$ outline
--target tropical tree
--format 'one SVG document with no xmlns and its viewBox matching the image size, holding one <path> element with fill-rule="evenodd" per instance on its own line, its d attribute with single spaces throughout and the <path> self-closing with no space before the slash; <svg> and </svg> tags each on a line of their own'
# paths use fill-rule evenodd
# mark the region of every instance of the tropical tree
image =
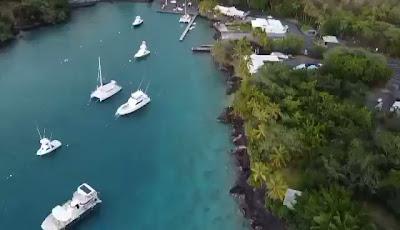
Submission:
<svg viewBox="0 0 400 230">
<path fill-rule="evenodd" d="M 281 144 L 277 145 L 279 146 L 274 146 L 272 150 L 269 155 L 269 158 L 271 166 L 275 169 L 279 169 L 285 167 L 288 161 L 288 153 L 286 148 Z"/>
<path fill-rule="evenodd" d="M 350 229 L 359 230 L 364 229 L 369 230 L 375 229 L 375 227 L 368 216 L 359 205 L 352 199 L 351 194 L 341 187 L 331 187 L 327 189 L 322 189 L 318 191 L 304 192 L 302 196 L 298 198 L 297 203 L 294 207 L 295 212 L 292 221 L 296 229 L 303 230 L 315 229 L 322 230 L 329 230 Z"/>
<path fill-rule="evenodd" d="M 288 188 L 288 186 L 282 176 L 282 175 L 277 172 L 274 173 L 269 175 L 267 183 L 267 194 L 269 198 L 275 200 L 279 200 L 283 201 L 284 198 L 287 190 Z"/>
<path fill-rule="evenodd" d="M 266 183 L 267 181 L 268 175 L 270 171 L 269 169 L 264 163 L 260 162 L 256 162 L 252 164 L 251 170 L 250 183 L 256 187 L 260 187 Z"/>
</svg>

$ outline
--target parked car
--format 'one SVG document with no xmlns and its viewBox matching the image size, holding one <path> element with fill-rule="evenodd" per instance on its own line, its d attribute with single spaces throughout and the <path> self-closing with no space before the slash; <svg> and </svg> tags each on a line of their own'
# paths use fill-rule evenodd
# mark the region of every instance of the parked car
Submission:
<svg viewBox="0 0 400 230">
<path fill-rule="evenodd" d="M 304 63 L 306 64 L 301 64 L 293 68 L 295 70 L 299 70 L 304 69 L 311 70 L 320 68 L 323 65 L 320 63 Z"/>
</svg>

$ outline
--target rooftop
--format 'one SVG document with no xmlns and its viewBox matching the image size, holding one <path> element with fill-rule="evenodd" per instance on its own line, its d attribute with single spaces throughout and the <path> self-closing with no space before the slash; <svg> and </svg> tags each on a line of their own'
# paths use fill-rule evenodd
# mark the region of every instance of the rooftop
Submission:
<svg viewBox="0 0 400 230">
<path fill-rule="evenodd" d="M 242 18 L 246 16 L 246 13 L 243 11 L 236 9 L 236 7 L 228 7 L 217 5 L 215 8 L 215 10 L 217 10 L 221 13 L 227 16 L 234 17 L 240 17 Z"/>
<path fill-rule="evenodd" d="M 336 36 L 323 36 L 323 41 L 326 43 L 331 43 L 338 44 L 339 42 Z"/>
<path fill-rule="evenodd" d="M 270 33 L 273 34 L 285 34 L 287 31 L 288 27 L 283 25 L 280 20 L 274 19 L 271 17 L 266 18 L 268 19 L 262 18 L 257 18 L 251 21 L 252 27 L 255 28 L 260 28 L 268 34 Z"/>
<path fill-rule="evenodd" d="M 260 67 L 264 65 L 266 61 L 267 62 L 278 62 L 282 61 L 277 57 L 279 56 L 271 55 L 261 55 L 252 54 L 250 57 L 249 72 L 252 74 L 256 73 Z"/>
</svg>

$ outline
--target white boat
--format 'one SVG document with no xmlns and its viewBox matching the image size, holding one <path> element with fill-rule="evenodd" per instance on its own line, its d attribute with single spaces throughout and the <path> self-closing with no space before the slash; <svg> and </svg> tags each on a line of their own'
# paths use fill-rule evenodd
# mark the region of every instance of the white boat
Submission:
<svg viewBox="0 0 400 230">
<path fill-rule="evenodd" d="M 139 16 L 136 16 L 134 22 L 132 24 L 134 27 L 137 26 L 141 25 L 143 23 L 143 19 Z"/>
<path fill-rule="evenodd" d="M 185 0 L 184 8 L 185 12 L 184 10 L 184 15 L 181 16 L 179 20 L 180 23 L 190 23 L 191 19 L 191 17 L 187 12 L 186 2 Z"/>
<path fill-rule="evenodd" d="M 100 102 L 107 99 L 112 96 L 118 92 L 122 89 L 122 87 L 118 85 L 116 81 L 112 80 L 108 83 L 107 84 L 103 84 L 103 82 L 101 70 L 101 65 L 100 56 L 98 59 L 98 78 L 99 84 L 96 89 L 96 90 L 91 93 L 90 98 L 97 98 L 101 101 Z"/>
<path fill-rule="evenodd" d="M 99 198 L 97 192 L 90 186 L 86 183 L 82 183 L 73 194 L 72 199 L 68 201 L 61 205 L 58 205 L 52 209 L 52 211 L 45 219 L 40 226 L 44 230 L 58 230 L 65 229 L 71 227 L 73 223 L 77 221 L 87 213 L 95 208 L 95 207 L 102 202 Z"/>
<path fill-rule="evenodd" d="M 149 53 L 150 55 L 150 51 L 147 48 L 146 42 L 144 41 L 142 41 L 142 44 L 141 44 L 139 49 L 135 55 L 134 54 L 134 58 L 140 58 L 148 55 Z"/>
<path fill-rule="evenodd" d="M 131 96 L 126 103 L 120 106 L 117 110 L 115 115 L 119 116 L 126 115 L 135 111 L 141 108 L 147 104 L 151 101 L 150 97 L 144 92 L 140 89 L 138 89 L 138 90 L 131 94 Z"/>
<path fill-rule="evenodd" d="M 40 143 L 41 145 L 39 149 L 37 150 L 36 154 L 39 156 L 41 156 L 49 153 L 55 150 L 61 146 L 63 144 L 58 140 L 52 140 L 50 136 L 50 138 L 46 138 L 44 132 L 43 138 L 41 135 L 39 129 L 37 129 L 40 139 Z"/>
<path fill-rule="evenodd" d="M 189 14 L 185 14 L 181 16 L 179 20 L 180 23 L 190 23 L 191 19 L 191 16 Z"/>
</svg>

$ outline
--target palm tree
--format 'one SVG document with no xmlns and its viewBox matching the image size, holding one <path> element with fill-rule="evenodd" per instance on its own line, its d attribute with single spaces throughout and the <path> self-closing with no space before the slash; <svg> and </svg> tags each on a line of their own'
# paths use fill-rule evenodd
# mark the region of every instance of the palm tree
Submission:
<svg viewBox="0 0 400 230">
<path fill-rule="evenodd" d="M 267 175 L 269 170 L 267 166 L 263 163 L 261 162 L 256 162 L 252 165 L 251 170 L 251 176 L 250 178 L 251 184 L 255 186 L 255 187 L 259 187 L 267 182 Z"/>
<path fill-rule="evenodd" d="M 276 169 L 281 169 L 279 168 L 285 167 L 288 160 L 288 156 L 287 149 L 282 145 L 277 146 L 279 147 L 273 147 L 272 151 L 269 156 L 270 162 L 272 167 Z"/>
<path fill-rule="evenodd" d="M 266 132 L 265 134 L 266 126 L 264 123 L 260 123 L 254 131 L 255 132 L 254 135 L 257 140 L 263 139 L 266 138 Z"/>
<path fill-rule="evenodd" d="M 273 173 L 275 174 L 270 174 L 270 175 L 267 182 L 268 191 L 267 193 L 268 197 L 274 200 L 279 200 L 283 201 L 284 198 L 288 187 L 281 174 L 277 173 Z"/>
</svg>

